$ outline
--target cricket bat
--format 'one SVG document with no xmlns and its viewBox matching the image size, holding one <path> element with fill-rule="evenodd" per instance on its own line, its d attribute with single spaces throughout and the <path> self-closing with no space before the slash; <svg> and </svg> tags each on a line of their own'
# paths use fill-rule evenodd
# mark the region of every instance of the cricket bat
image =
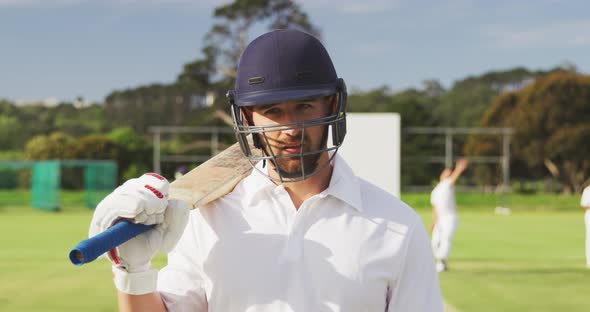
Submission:
<svg viewBox="0 0 590 312">
<path fill-rule="evenodd" d="M 176 199 L 184 201 L 190 204 L 192 209 L 203 206 L 231 192 L 240 181 L 251 172 L 252 168 L 250 161 L 243 156 L 239 143 L 236 143 L 213 157 L 170 184 L 169 199 Z M 123 221 L 116 224 L 105 231 L 81 242 L 70 251 L 69 258 L 74 265 L 82 265 L 92 261 L 104 253 L 116 247 L 138 235 L 151 229 L 154 225 L 137 224 L 129 221 Z M 250 150 L 256 151 L 249 136 Z"/>
</svg>

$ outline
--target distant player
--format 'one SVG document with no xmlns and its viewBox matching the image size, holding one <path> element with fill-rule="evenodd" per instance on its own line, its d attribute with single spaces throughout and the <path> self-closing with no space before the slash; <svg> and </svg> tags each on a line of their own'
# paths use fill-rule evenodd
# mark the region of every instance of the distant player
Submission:
<svg viewBox="0 0 590 312">
<path fill-rule="evenodd" d="M 585 219 L 586 237 L 585 249 L 586 253 L 586 265 L 590 270 L 590 185 L 584 189 L 580 203 L 585 212 L 584 221 Z"/>
<path fill-rule="evenodd" d="M 468 165 L 467 159 L 459 159 L 456 164 L 455 169 L 445 168 L 440 175 L 440 181 L 431 193 L 431 203 L 433 208 L 432 246 L 436 262 L 436 268 L 439 273 L 448 269 L 448 258 L 450 251 L 453 236 L 458 226 L 458 217 L 456 208 L 454 184 Z"/>
</svg>

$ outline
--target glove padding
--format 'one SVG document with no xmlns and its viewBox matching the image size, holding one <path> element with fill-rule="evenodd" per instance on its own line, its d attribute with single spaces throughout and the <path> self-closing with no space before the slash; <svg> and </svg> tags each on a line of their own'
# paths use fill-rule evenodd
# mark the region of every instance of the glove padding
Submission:
<svg viewBox="0 0 590 312">
<path fill-rule="evenodd" d="M 148 225 L 162 223 L 164 212 L 167 206 L 167 200 L 169 185 L 168 181 L 164 178 L 156 174 L 151 173 L 147 173 L 138 178 L 128 180 L 103 199 L 96 207 L 91 224 L 89 236 L 91 237 L 102 232 L 111 226 L 120 219 L 130 219 L 137 223 L 140 223 Z"/>
<path fill-rule="evenodd" d="M 100 202 L 96 208 L 89 231 L 90 238 L 104 231 L 120 220 L 125 219 L 148 225 L 159 224 L 153 229 L 139 235 L 116 248 L 106 253 L 108 259 L 112 262 L 114 267 L 130 273 L 144 272 L 149 270 L 152 257 L 159 251 L 168 252 L 173 248 L 180 237 L 187 223 L 189 206 L 184 202 L 173 200 L 169 202 L 167 198 L 169 185 L 166 179 L 156 174 L 150 173 L 143 175 L 139 178 L 129 180 L 119 187 Z"/>
<path fill-rule="evenodd" d="M 141 295 L 154 292 L 157 288 L 157 283 L 158 271 L 150 268 L 152 257 L 159 251 L 167 253 L 173 249 L 183 232 L 188 220 L 189 206 L 187 203 L 177 200 L 170 200 L 164 215 L 164 221 L 148 231 L 139 235 L 116 248 L 109 253 L 109 258 L 113 263 L 112 271 L 113 271 L 115 287 L 121 292 L 133 295 Z"/>
<path fill-rule="evenodd" d="M 147 225 L 158 224 L 152 229 L 139 235 L 106 253 L 108 259 L 113 263 L 114 283 L 117 289 L 125 294 L 140 295 L 150 293 L 156 290 L 158 270 L 150 270 L 151 260 L 158 251 L 167 253 L 172 250 L 180 238 L 188 221 L 189 205 L 181 201 L 167 199 L 169 184 L 166 179 L 156 174 L 148 173 L 136 179 L 130 179 L 102 200 L 96 208 L 89 231 L 89 236 L 92 237 L 104 231 L 117 222 L 126 219 Z"/>
<path fill-rule="evenodd" d="M 141 234 L 117 247 L 115 252 L 109 252 L 108 257 L 115 266 L 130 273 L 144 272 L 149 270 L 152 258 L 157 252 L 168 253 L 173 249 L 180 238 L 188 221 L 189 205 L 185 202 L 178 200 L 170 200 L 164 214 L 163 222 L 156 225 L 153 229 Z"/>
</svg>

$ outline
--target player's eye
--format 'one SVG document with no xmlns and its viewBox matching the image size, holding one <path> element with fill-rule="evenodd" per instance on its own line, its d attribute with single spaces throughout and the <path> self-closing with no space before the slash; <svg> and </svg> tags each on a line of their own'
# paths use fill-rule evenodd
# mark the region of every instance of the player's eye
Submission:
<svg viewBox="0 0 590 312">
<path fill-rule="evenodd" d="M 278 108 L 276 107 L 272 107 L 263 111 L 263 114 L 267 116 L 276 116 L 280 114 L 281 112 L 282 111 Z"/>
<path fill-rule="evenodd" d="M 297 105 L 297 109 L 303 111 L 308 111 L 314 108 L 314 106 L 310 103 L 300 103 Z"/>
</svg>

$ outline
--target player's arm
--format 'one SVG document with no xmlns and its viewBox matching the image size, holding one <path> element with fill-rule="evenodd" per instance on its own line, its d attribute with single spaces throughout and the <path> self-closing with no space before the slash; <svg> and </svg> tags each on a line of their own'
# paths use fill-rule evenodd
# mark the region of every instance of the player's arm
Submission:
<svg viewBox="0 0 590 312">
<path fill-rule="evenodd" d="M 141 295 L 132 295 L 119 291 L 118 294 L 118 306 L 120 312 L 132 312 L 136 311 L 147 312 L 167 312 L 159 293 L 155 292 Z"/>
<path fill-rule="evenodd" d="M 438 217 L 436 211 L 434 204 L 432 207 L 432 220 L 430 228 L 431 233 L 433 231 L 435 226 L 437 222 Z"/>
<path fill-rule="evenodd" d="M 590 186 L 587 186 L 583 191 L 580 203 L 582 209 L 586 210 L 590 209 Z"/>
<path fill-rule="evenodd" d="M 468 166 L 468 162 L 466 159 L 462 158 L 458 160 L 457 161 L 455 167 L 449 178 L 450 179 L 452 184 L 455 184 L 458 179 Z"/>
<path fill-rule="evenodd" d="M 435 269 L 434 259 L 427 233 L 422 222 L 418 221 L 408 233 L 404 243 L 405 257 L 399 275 L 392 278 L 395 282 L 388 290 L 388 312 L 402 311 L 423 312 L 438 312 L 443 311 L 442 297 L 437 273 Z"/>
<path fill-rule="evenodd" d="M 104 254 L 111 263 L 115 286 L 118 291 L 119 307 L 121 311 L 165 311 L 164 303 L 156 290 L 159 270 L 151 269 L 151 260 L 158 251 L 166 253 L 173 249 L 181 236 L 187 223 L 189 208 L 188 204 L 178 200 L 167 200 L 169 184 L 166 179 L 156 174 L 145 174 L 139 178 L 129 180 L 103 199 L 96 207 L 90 226 L 89 236 L 93 237 L 103 232 L 119 221 L 125 219 L 148 225 L 156 224 L 154 228 L 141 234 Z"/>
</svg>

